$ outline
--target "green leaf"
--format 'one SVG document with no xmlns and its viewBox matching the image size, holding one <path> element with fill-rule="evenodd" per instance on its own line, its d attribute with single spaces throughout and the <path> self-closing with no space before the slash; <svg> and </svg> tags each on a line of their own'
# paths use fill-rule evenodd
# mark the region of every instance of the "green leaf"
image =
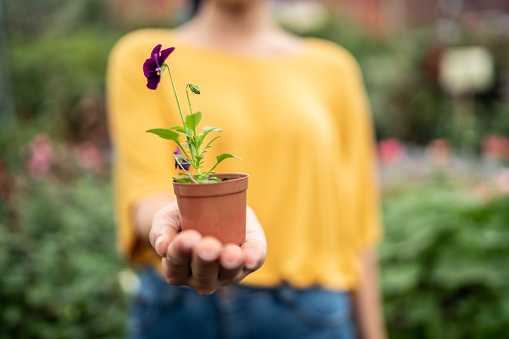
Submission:
<svg viewBox="0 0 509 339">
<path fill-rule="evenodd" d="M 202 129 L 206 131 L 205 132 L 215 131 L 219 132 L 223 130 L 223 129 L 218 128 L 214 127 L 207 126 L 202 128 Z"/>
<path fill-rule="evenodd" d="M 233 155 L 226 153 L 224 153 L 216 157 L 217 161 L 218 164 L 224 160 L 228 158 L 235 158 L 241 160 L 242 160 L 242 159 Z"/>
<path fill-rule="evenodd" d="M 209 142 L 204 149 L 205 150 L 210 147 L 211 147 L 210 145 L 212 142 L 222 136 L 220 135 L 216 137 Z"/>
<path fill-rule="evenodd" d="M 180 126 L 173 126 L 168 129 L 173 129 L 179 132 L 184 134 L 185 136 L 192 137 L 192 130 L 188 128 L 184 129 L 184 127 Z"/>
<path fill-rule="evenodd" d="M 174 154 L 173 155 L 174 158 L 178 158 L 181 161 L 185 161 L 186 163 L 190 161 L 182 154 L 178 155 Z"/>
<path fill-rule="evenodd" d="M 201 120 L 202 116 L 201 117 L 201 112 L 199 112 L 189 115 L 186 116 L 185 126 L 193 131 L 196 129 L 198 125 Z"/>
<path fill-rule="evenodd" d="M 219 179 L 216 177 L 208 177 L 210 178 L 206 178 L 198 180 L 199 183 L 211 183 L 221 181 L 221 179 Z"/>
<path fill-rule="evenodd" d="M 200 134 L 199 139 L 200 143 L 202 143 L 204 139 L 210 132 L 214 131 L 218 132 L 222 131 L 222 129 L 214 127 L 207 126 L 202 129 L 206 131 L 201 135 Z"/>
<path fill-rule="evenodd" d="M 181 145 L 189 149 L 190 149 L 189 144 L 187 142 L 183 142 L 182 144 L 181 142 Z"/>
<path fill-rule="evenodd" d="M 147 130 L 146 132 L 155 134 L 164 139 L 171 140 L 178 142 L 179 138 L 179 135 L 169 129 L 150 129 L 152 130 Z"/>
</svg>

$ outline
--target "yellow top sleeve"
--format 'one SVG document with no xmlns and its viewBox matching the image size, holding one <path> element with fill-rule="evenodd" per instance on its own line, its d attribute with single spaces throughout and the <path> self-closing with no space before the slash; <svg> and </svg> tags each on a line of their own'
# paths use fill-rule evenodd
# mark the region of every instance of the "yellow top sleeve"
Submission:
<svg viewBox="0 0 509 339">
<path fill-rule="evenodd" d="M 299 51 L 295 54 L 266 57 L 255 57 L 230 53 L 212 48 L 194 46 L 178 38 L 170 30 L 148 29 L 130 33 L 118 42 L 110 56 L 107 79 L 110 128 L 114 145 L 114 175 L 119 249 L 134 264 L 160 266 L 160 258 L 135 234 L 131 222 L 131 207 L 142 195 L 161 191 L 172 192 L 171 177 L 176 175 L 171 154 L 177 149 L 173 143 L 144 132 L 151 128 L 166 128 L 181 123 L 170 81 L 166 73 L 156 91 L 147 90 L 141 66 L 156 44 L 162 43 L 164 48 L 177 47 L 166 61 L 170 67 L 186 114 L 185 85 L 190 82 L 201 86 L 201 95 L 192 97 L 193 109 L 203 113 L 202 127 L 209 126 L 224 128 L 222 135 L 208 152 L 205 167 L 212 165 L 216 154 L 229 153 L 239 156 L 244 160 L 228 159 L 217 168 L 217 172 L 244 172 L 250 174 L 248 204 L 255 210 L 267 236 L 268 256 L 262 268 L 245 279 L 243 283 L 260 286 L 273 286 L 284 281 L 300 287 L 316 284 L 335 289 L 352 289 L 357 282 L 360 252 L 376 243 L 381 235 L 372 125 L 367 100 L 358 65 L 352 56 L 342 48 L 332 43 L 316 39 L 305 39 Z"/>
</svg>

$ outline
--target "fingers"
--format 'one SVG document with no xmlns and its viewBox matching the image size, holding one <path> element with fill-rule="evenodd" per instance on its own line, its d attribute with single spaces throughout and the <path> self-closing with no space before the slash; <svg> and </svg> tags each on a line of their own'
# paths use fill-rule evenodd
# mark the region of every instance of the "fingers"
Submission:
<svg viewBox="0 0 509 339">
<path fill-rule="evenodd" d="M 261 267 L 265 260 L 266 256 L 267 249 L 265 244 L 258 241 L 252 240 L 248 240 L 240 247 L 244 255 L 244 265 L 246 270 L 250 272 L 255 271 Z"/>
<path fill-rule="evenodd" d="M 177 286 L 187 284 L 192 275 L 191 268 L 191 262 L 193 249 L 202 241 L 202 237 L 197 231 L 191 230 L 186 230 L 177 235 L 173 241 L 170 244 L 166 252 L 166 255 L 163 259 L 162 266 L 164 274 L 168 283 Z"/>
<path fill-rule="evenodd" d="M 222 245 L 220 241 L 213 237 L 209 236 L 205 236 L 194 248 L 191 262 L 192 278 L 192 285 L 195 290 L 202 295 L 207 295 L 212 293 L 220 287 L 218 280 L 219 271 L 220 267 L 218 259 L 219 259 L 222 249 Z"/>
<path fill-rule="evenodd" d="M 245 268 L 249 272 L 253 272 L 261 267 L 265 260 L 267 252 L 267 246 L 265 234 L 253 210 L 249 207 L 247 208 L 246 225 L 246 242 L 241 247 L 244 257 Z"/>
<path fill-rule="evenodd" d="M 220 241 L 213 237 L 209 236 L 202 237 L 196 230 L 186 230 L 177 235 L 168 247 L 166 255 L 163 259 L 163 272 L 168 283 L 176 286 L 185 285 L 190 286 L 202 295 L 208 295 L 216 291 L 219 287 L 236 283 L 242 280 L 245 276 L 261 267 L 265 259 L 266 251 L 264 245 L 254 241 L 248 241 L 240 247 L 232 244 L 222 245 Z"/>
<path fill-rule="evenodd" d="M 223 249 L 219 260 L 221 267 L 219 274 L 219 279 L 229 284 L 237 283 L 244 277 L 243 270 L 244 255 L 240 247 L 236 245 L 231 244 L 227 244 Z"/>
<path fill-rule="evenodd" d="M 178 213 L 178 207 L 176 202 L 173 202 L 158 211 L 154 216 L 152 222 L 152 226 L 149 235 L 149 239 L 152 246 L 160 256 L 165 257 L 169 245 L 178 233 L 180 230 L 180 221 Z"/>
</svg>

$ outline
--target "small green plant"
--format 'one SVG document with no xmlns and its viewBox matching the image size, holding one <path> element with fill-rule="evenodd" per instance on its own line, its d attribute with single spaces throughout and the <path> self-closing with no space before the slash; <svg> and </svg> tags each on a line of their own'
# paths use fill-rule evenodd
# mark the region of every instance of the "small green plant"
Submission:
<svg viewBox="0 0 509 339">
<path fill-rule="evenodd" d="M 173 126 L 167 129 L 158 128 L 146 131 L 155 134 L 164 139 L 173 140 L 177 145 L 177 151 L 172 154 L 175 160 L 175 168 L 179 168 L 185 172 L 179 173 L 179 177 L 173 177 L 174 181 L 184 183 L 207 183 L 221 181 L 219 178 L 212 176 L 217 165 L 227 158 L 240 158 L 228 153 L 221 154 L 216 157 L 217 163 L 207 171 L 203 171 L 202 167 L 204 156 L 213 141 L 220 137 L 220 134 L 205 144 L 205 139 L 209 133 L 222 131 L 222 129 L 214 127 L 204 127 L 202 133 L 198 133 L 198 125 L 202 117 L 201 112 L 193 112 L 189 94 L 189 89 L 194 94 L 200 95 L 200 87 L 192 83 L 186 84 L 186 93 L 188 101 L 190 113 L 184 120 L 184 117 L 171 72 L 169 67 L 165 62 L 166 58 L 175 50 L 174 46 L 161 51 L 162 45 L 158 44 L 153 50 L 149 59 L 144 62 L 143 69 L 144 74 L 147 79 L 147 88 L 153 90 L 157 89 L 158 85 L 165 70 L 168 70 L 182 121 L 182 126 Z M 180 133 L 186 137 L 186 142 L 179 142 Z M 197 173 L 194 174 L 189 171 L 192 166 Z"/>
</svg>

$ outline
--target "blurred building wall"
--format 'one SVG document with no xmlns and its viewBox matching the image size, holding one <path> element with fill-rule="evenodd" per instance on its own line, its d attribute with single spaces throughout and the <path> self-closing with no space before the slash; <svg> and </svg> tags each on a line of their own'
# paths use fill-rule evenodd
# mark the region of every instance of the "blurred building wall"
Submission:
<svg viewBox="0 0 509 339">
<path fill-rule="evenodd" d="M 443 7 L 453 4 L 465 12 L 494 10 L 509 13 L 509 0 L 434 0 L 430 1 L 414 0 L 325 0 L 332 8 L 341 13 L 351 17 L 355 20 L 361 23 L 369 30 L 376 33 L 396 33 L 409 27 L 413 27 L 430 23 L 439 18 L 443 15 Z"/>
<path fill-rule="evenodd" d="M 185 0 L 108 0 L 109 4 L 108 5 L 113 21 L 121 25 L 123 24 L 135 22 L 150 23 L 163 23 L 170 19 L 174 19 L 180 12 L 183 7 L 187 6 L 189 1 Z"/>
</svg>

